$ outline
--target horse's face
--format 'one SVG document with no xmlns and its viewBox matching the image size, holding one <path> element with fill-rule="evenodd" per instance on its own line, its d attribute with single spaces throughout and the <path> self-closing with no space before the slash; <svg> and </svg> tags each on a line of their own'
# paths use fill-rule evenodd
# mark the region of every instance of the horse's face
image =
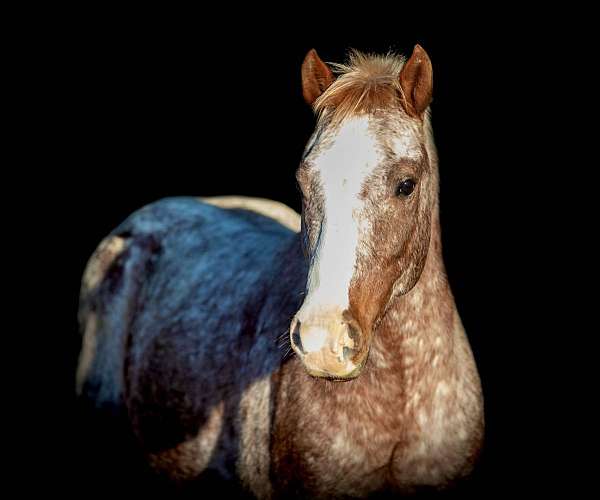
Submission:
<svg viewBox="0 0 600 500">
<path fill-rule="evenodd" d="M 305 300 L 291 323 L 290 332 L 292 346 L 311 375 L 339 379 L 354 378 L 359 374 L 367 358 L 374 330 L 392 296 L 405 293 L 415 285 L 423 268 L 429 244 L 431 210 L 436 194 L 425 143 L 426 139 L 422 116 L 426 104 L 419 113 L 408 114 L 402 107 L 349 117 L 339 122 L 323 121 L 309 142 L 296 176 L 303 196 L 302 233 L 306 253 L 309 260 L 309 270 Z"/>
</svg>

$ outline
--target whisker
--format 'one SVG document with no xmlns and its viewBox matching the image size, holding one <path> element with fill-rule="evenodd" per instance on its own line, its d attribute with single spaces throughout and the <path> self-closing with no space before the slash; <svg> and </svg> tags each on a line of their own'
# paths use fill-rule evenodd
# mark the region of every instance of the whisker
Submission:
<svg viewBox="0 0 600 500">
<path fill-rule="evenodd" d="M 289 328 L 287 328 L 287 329 L 277 336 L 276 341 L 278 349 L 282 350 L 287 348 L 289 350 L 283 355 L 283 360 L 287 356 L 289 352 L 288 351 L 291 350 L 291 346 L 289 336 Z"/>
<path fill-rule="evenodd" d="M 283 342 L 285 343 L 289 338 L 289 328 L 284 331 L 284 332 L 277 336 L 276 341 L 277 342 L 281 345 L 282 341 Z"/>
</svg>

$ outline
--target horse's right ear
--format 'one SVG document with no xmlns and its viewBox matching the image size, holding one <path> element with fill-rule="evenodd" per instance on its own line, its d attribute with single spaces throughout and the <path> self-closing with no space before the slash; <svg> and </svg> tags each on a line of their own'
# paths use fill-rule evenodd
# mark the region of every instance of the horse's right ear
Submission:
<svg viewBox="0 0 600 500">
<path fill-rule="evenodd" d="M 307 54 L 302 65 L 301 74 L 302 72 L 302 89 L 304 98 L 307 103 L 312 106 L 317 98 L 333 83 L 334 77 L 331 70 L 319 57 L 315 49 L 311 49 Z"/>
</svg>

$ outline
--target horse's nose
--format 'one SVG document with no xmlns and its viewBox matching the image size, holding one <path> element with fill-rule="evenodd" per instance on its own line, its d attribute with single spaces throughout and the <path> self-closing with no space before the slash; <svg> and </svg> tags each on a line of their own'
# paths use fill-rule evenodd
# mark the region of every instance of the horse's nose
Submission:
<svg viewBox="0 0 600 500">
<path fill-rule="evenodd" d="M 357 375 L 365 359 L 365 352 L 362 332 L 356 321 L 346 315 L 333 314 L 327 315 L 322 314 L 316 317 L 307 317 L 302 323 L 297 317 L 293 319 L 290 329 L 290 339 L 292 347 L 300 358 L 310 374 L 315 376 L 335 378 L 352 378 Z"/>
</svg>

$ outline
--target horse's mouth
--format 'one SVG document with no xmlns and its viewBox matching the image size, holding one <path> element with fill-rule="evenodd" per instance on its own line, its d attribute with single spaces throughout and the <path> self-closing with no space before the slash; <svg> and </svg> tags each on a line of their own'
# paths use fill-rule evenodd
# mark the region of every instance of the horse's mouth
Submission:
<svg viewBox="0 0 600 500">
<path fill-rule="evenodd" d="M 306 356 L 299 356 L 308 374 L 315 378 L 322 378 L 334 381 L 349 381 L 355 379 L 361 374 L 368 357 L 368 352 L 358 364 L 356 364 L 349 362 L 337 366 L 332 364 L 318 365 L 311 363 L 311 359 L 306 359 Z"/>
</svg>

